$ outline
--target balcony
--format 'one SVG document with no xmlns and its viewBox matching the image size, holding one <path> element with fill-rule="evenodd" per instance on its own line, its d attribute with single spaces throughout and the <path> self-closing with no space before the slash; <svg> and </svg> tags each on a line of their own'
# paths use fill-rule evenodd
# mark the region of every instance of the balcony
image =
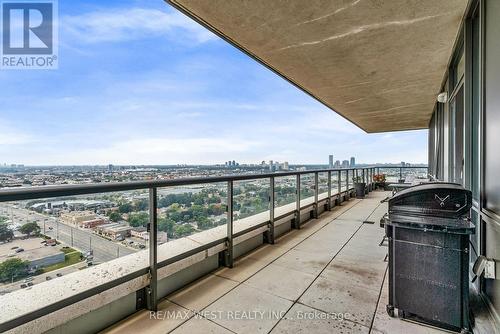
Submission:
<svg viewBox="0 0 500 334">
<path fill-rule="evenodd" d="M 211 327 L 214 332 L 231 331 L 236 333 L 304 330 L 318 332 L 335 328 L 342 332 L 440 332 L 424 326 L 390 318 L 385 311 L 387 295 L 385 256 L 388 248 L 381 242 L 384 232 L 377 223 L 387 209 L 380 201 L 389 194 L 384 191 L 373 191 L 372 175 L 384 168 L 370 167 L 357 169 L 340 169 L 141 182 L 30 188 L 0 191 L 0 202 L 77 195 L 90 195 L 129 190 L 145 189 L 149 194 L 150 248 L 40 283 L 24 290 L 13 291 L 0 297 L 3 307 L 0 317 L 0 329 L 11 333 L 38 332 L 136 332 L 203 331 Z M 157 245 L 158 199 L 163 189 L 176 186 L 214 183 L 227 185 L 227 224 L 196 233 Z M 267 184 L 269 192 L 269 209 L 242 219 L 234 220 L 235 188 L 241 182 L 263 185 Z M 276 187 L 284 179 L 295 181 L 295 200 L 278 206 Z M 365 199 L 352 199 L 354 189 L 350 179 L 357 174 L 367 183 Z M 425 174 L 425 169 L 394 168 L 387 171 L 396 180 L 408 175 Z"/>
<path fill-rule="evenodd" d="M 386 205 L 379 202 L 389 193 L 377 190 L 363 200 L 352 199 L 317 219 L 310 220 L 299 230 L 295 230 L 277 239 L 274 245 L 264 245 L 237 260 L 233 268 L 218 269 L 162 300 L 157 314 L 151 315 L 148 310 L 140 312 L 109 328 L 105 333 L 208 333 L 370 333 L 446 333 L 439 330 L 392 318 L 386 314 L 387 293 L 386 274 L 387 264 L 384 260 L 387 249 L 386 245 L 379 246 L 384 233 L 378 224 L 362 223 L 366 221 L 378 222 L 386 210 Z"/>
</svg>

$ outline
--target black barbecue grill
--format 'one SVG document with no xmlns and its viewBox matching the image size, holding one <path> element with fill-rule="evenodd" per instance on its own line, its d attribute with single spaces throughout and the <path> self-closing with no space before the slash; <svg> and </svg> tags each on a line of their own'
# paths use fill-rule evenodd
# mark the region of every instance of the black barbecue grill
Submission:
<svg viewBox="0 0 500 334">
<path fill-rule="evenodd" d="M 396 194 L 388 200 L 388 214 L 383 218 L 389 245 L 389 303 L 386 308 L 390 316 L 394 316 L 396 310 L 399 317 L 412 319 L 456 331 L 466 332 L 470 330 L 468 294 L 468 251 L 469 235 L 474 233 L 474 228 L 468 217 L 471 206 L 471 193 L 460 185 L 451 183 L 428 183 L 408 188 Z"/>
</svg>

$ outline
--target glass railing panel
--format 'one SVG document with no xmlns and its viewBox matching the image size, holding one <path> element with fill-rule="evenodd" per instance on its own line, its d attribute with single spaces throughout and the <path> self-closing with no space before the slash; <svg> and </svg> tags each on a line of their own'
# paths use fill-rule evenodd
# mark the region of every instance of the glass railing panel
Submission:
<svg viewBox="0 0 500 334">
<path fill-rule="evenodd" d="M 318 174 L 318 197 L 320 200 L 328 197 L 328 173 L 326 172 L 321 172 L 319 173 Z"/>
<path fill-rule="evenodd" d="M 341 172 L 341 191 L 345 191 L 347 190 L 348 176 L 348 170 L 344 170 L 342 171 Z M 349 181 L 352 185 L 352 181 L 349 180 Z"/>
<path fill-rule="evenodd" d="M 296 176 L 285 176 L 283 177 L 275 177 L 275 215 L 276 217 L 287 212 L 295 210 L 297 197 L 296 192 L 297 189 L 296 184 Z"/>
<path fill-rule="evenodd" d="M 234 220 L 239 220 L 258 215 L 260 219 L 269 220 L 269 212 L 270 204 L 269 206 L 270 190 L 270 179 L 264 178 L 266 179 L 247 180 L 241 181 L 235 181 L 233 186 L 234 188 L 234 197 L 233 201 L 234 209 Z M 260 215 L 265 212 L 265 215 Z"/>
<path fill-rule="evenodd" d="M 227 213 L 226 209 L 227 203 L 227 182 L 221 182 L 219 183 L 214 183 L 158 188 L 158 243 L 161 244 L 201 233 L 207 230 L 218 228 L 222 237 L 226 235 Z"/>
<path fill-rule="evenodd" d="M 54 280 L 84 269 L 104 264 L 115 259 L 140 252 L 147 252 L 147 242 L 139 232 L 147 225 L 149 202 L 147 190 L 133 191 L 49 198 L 0 203 L 0 227 L 3 231 L 0 243 L 0 294 L 4 294 L 48 281 Z"/>
<path fill-rule="evenodd" d="M 313 203 L 314 202 L 315 186 L 315 174 L 313 173 L 310 173 L 306 174 L 302 174 L 300 178 L 300 196 L 301 206 Z"/>
</svg>

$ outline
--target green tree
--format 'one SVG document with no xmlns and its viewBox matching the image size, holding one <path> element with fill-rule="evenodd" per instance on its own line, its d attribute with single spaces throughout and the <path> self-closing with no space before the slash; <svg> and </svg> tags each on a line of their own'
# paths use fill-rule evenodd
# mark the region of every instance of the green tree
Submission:
<svg viewBox="0 0 500 334">
<path fill-rule="evenodd" d="M 32 235 L 38 235 L 40 232 L 40 228 L 36 222 L 32 222 L 22 225 L 19 229 L 19 231 L 24 234 L 28 235 L 29 238 Z"/>
<path fill-rule="evenodd" d="M 206 230 L 212 228 L 213 226 L 212 222 L 206 217 L 201 217 L 197 219 L 197 225 L 198 229 L 202 230 Z"/>
<path fill-rule="evenodd" d="M 119 205 L 118 210 L 120 213 L 128 213 L 132 211 L 133 209 L 133 208 L 132 204 L 128 203 L 121 203 L 123 204 Z"/>
<path fill-rule="evenodd" d="M 111 212 L 110 212 L 108 216 L 111 221 L 116 222 L 120 221 L 122 218 L 121 214 L 119 212 L 113 211 Z"/>
<path fill-rule="evenodd" d="M 148 224 L 149 220 L 149 214 L 145 212 L 139 212 L 137 213 L 131 213 L 129 216 L 128 221 L 131 226 L 136 227 L 144 226 Z"/>
<path fill-rule="evenodd" d="M 4 216 L 0 216 L 0 224 L 1 224 L 8 220 L 8 218 Z"/>
<path fill-rule="evenodd" d="M 141 200 L 137 200 L 134 204 L 134 207 L 135 211 L 141 211 L 145 210 L 149 207 L 148 200 L 146 199 L 139 199 Z"/>
<path fill-rule="evenodd" d="M 0 281 L 4 282 L 9 281 L 21 277 L 26 276 L 27 274 L 29 262 L 28 261 L 24 261 L 18 258 L 12 258 L 0 263 Z"/>
<path fill-rule="evenodd" d="M 194 230 L 194 229 L 191 225 L 187 224 L 183 224 L 181 225 L 175 225 L 174 228 L 174 237 L 179 238 L 187 236 L 191 234 Z"/>
<path fill-rule="evenodd" d="M 0 223 L 0 241 L 5 242 L 3 241 L 8 241 L 12 239 L 13 239 L 14 235 L 13 231 L 11 229 L 10 230 L 6 224 Z"/>
<path fill-rule="evenodd" d="M 172 238 L 173 236 L 173 232 L 175 223 L 172 219 L 164 217 L 158 219 L 158 230 L 161 231 L 166 232 L 169 238 Z"/>
</svg>

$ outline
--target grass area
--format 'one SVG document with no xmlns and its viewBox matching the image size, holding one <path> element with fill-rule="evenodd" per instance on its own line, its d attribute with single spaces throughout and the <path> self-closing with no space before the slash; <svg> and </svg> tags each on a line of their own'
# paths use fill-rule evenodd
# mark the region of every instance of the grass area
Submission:
<svg viewBox="0 0 500 334">
<path fill-rule="evenodd" d="M 80 255 L 81 257 L 81 253 L 71 248 L 68 248 L 72 250 L 72 252 L 66 253 L 64 249 L 61 251 L 65 252 L 65 261 L 60 263 L 59 263 L 43 268 L 43 272 L 45 273 L 63 268 L 77 263 L 81 262 Z"/>
<path fill-rule="evenodd" d="M 70 247 L 62 247 L 61 250 L 63 253 L 67 254 L 71 253 L 76 252 L 76 250 Z"/>
</svg>

